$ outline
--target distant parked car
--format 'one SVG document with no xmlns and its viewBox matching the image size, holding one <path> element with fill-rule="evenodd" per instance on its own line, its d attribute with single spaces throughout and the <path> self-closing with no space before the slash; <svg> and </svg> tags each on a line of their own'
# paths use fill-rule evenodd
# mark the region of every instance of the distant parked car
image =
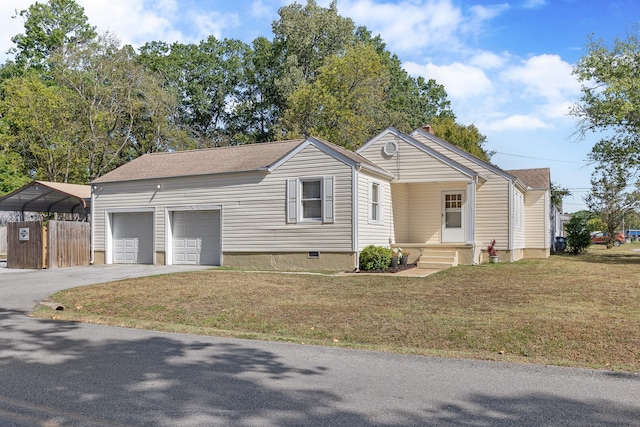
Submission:
<svg viewBox="0 0 640 427">
<path fill-rule="evenodd" d="M 593 244 L 607 244 L 609 234 L 605 232 L 596 232 L 591 234 L 591 239 Z M 617 232 L 615 238 L 613 242 L 613 246 L 619 246 L 627 241 L 621 232 Z"/>
</svg>

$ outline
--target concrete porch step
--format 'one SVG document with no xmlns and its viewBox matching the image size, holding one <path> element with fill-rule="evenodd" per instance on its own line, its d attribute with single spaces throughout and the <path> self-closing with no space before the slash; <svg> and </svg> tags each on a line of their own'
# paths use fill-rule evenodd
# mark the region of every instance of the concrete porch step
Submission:
<svg viewBox="0 0 640 427">
<path fill-rule="evenodd" d="M 452 267 L 458 265 L 458 255 L 457 251 L 452 251 L 444 250 L 440 251 L 436 250 L 429 250 L 423 252 L 417 262 L 417 268 L 442 269 Z"/>
</svg>

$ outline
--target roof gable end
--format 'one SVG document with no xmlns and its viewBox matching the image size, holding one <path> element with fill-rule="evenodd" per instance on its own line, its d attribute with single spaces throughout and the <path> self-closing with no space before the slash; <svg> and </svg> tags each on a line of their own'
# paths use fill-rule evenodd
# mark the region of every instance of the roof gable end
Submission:
<svg viewBox="0 0 640 427">
<path fill-rule="evenodd" d="M 389 127 L 373 138 L 356 151 L 357 154 L 374 144 L 387 135 L 390 134 L 400 139 L 451 167 L 466 175 L 471 178 L 478 175 L 475 171 L 442 154 L 412 137 L 392 127 Z"/>
</svg>

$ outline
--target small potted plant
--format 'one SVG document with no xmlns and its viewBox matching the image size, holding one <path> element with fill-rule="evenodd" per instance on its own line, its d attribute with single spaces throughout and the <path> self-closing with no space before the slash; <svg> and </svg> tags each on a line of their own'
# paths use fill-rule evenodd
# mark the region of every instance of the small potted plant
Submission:
<svg viewBox="0 0 640 427">
<path fill-rule="evenodd" d="M 402 257 L 403 256 L 402 249 L 398 247 L 394 248 L 393 248 L 392 252 L 391 263 L 391 268 L 397 268 Z"/>
<path fill-rule="evenodd" d="M 408 256 L 410 255 L 410 251 L 406 250 L 402 250 L 402 255 L 400 259 L 400 265 L 406 266 L 408 262 Z"/>
<path fill-rule="evenodd" d="M 494 238 L 488 246 L 487 245 L 487 250 L 489 257 L 490 263 L 497 263 L 499 258 L 497 252 L 496 244 L 496 240 Z"/>
</svg>

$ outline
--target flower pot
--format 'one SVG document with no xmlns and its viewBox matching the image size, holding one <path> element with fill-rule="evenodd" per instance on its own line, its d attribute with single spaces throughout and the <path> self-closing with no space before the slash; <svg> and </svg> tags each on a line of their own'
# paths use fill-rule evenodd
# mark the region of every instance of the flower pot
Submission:
<svg viewBox="0 0 640 427">
<path fill-rule="evenodd" d="M 496 256 L 489 256 L 490 263 L 498 263 L 499 256 L 498 258 L 497 254 Z"/>
<path fill-rule="evenodd" d="M 397 268 L 398 266 L 398 257 L 392 257 L 391 260 L 391 268 Z"/>
<path fill-rule="evenodd" d="M 402 256 L 400 260 L 400 264 L 403 266 L 406 266 L 408 262 L 408 256 L 404 255 L 406 256 Z"/>
</svg>

